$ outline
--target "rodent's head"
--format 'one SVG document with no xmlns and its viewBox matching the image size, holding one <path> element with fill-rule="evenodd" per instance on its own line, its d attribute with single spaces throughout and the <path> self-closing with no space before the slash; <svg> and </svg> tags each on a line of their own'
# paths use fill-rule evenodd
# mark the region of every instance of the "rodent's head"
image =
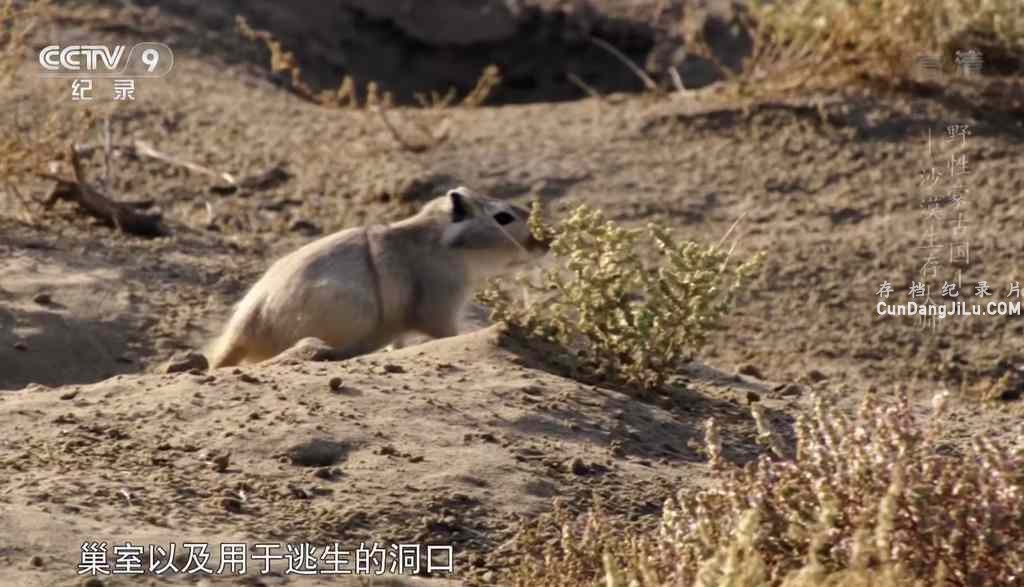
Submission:
<svg viewBox="0 0 1024 587">
<path fill-rule="evenodd" d="M 463 254 L 470 272 L 477 278 L 484 279 L 505 273 L 514 268 L 528 263 L 534 258 L 547 252 L 549 243 L 540 241 L 533 236 L 527 223 L 530 213 L 525 208 L 496 199 L 478 195 L 464 187 L 457 187 L 429 203 L 426 212 L 445 216 L 447 224 L 444 229 L 442 239 L 444 246 L 459 251 Z"/>
</svg>

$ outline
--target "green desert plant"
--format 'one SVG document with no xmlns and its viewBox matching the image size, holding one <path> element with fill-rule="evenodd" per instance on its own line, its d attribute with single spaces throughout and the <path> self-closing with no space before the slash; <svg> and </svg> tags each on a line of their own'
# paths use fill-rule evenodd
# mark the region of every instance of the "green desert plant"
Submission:
<svg viewBox="0 0 1024 587">
<path fill-rule="evenodd" d="M 737 294 L 761 262 L 761 254 L 727 272 L 729 251 L 688 241 L 677 242 L 668 230 L 650 223 L 644 228 L 627 228 L 606 219 L 601 211 L 581 204 L 558 227 L 546 226 L 536 205 L 531 216 L 531 228 L 538 238 L 551 242 L 551 252 L 558 262 L 543 271 L 538 285 L 525 276 L 518 281 L 530 294 L 519 298 L 499 282 L 482 292 L 479 298 L 492 308 L 492 317 L 512 327 L 513 332 L 554 342 L 576 355 L 593 374 L 611 377 L 649 389 L 661 386 L 676 367 L 704 344 L 708 335 L 732 307 Z M 645 259 L 644 243 L 655 244 L 655 262 Z"/>
<path fill-rule="evenodd" d="M 935 397 L 931 418 L 919 416 L 905 397 L 883 403 L 870 394 L 853 416 L 831 407 L 819 396 L 796 423 L 796 449 L 790 457 L 766 456 L 742 468 L 728 464 L 712 470 L 718 481 L 709 488 L 685 489 L 666 502 L 659 529 L 649 533 L 621 531 L 610 518 L 592 513 L 578 520 L 560 510 L 519 534 L 517 547 L 523 555 L 517 568 L 510 571 L 505 583 L 533 587 L 600 585 L 611 587 L 712 586 L 748 587 L 764 585 L 789 586 L 996 586 L 1020 584 L 1024 567 L 1024 445 L 1011 448 L 991 438 L 977 437 L 959 454 L 939 435 L 948 394 Z M 715 438 L 708 438 L 709 450 L 714 454 Z"/>
</svg>

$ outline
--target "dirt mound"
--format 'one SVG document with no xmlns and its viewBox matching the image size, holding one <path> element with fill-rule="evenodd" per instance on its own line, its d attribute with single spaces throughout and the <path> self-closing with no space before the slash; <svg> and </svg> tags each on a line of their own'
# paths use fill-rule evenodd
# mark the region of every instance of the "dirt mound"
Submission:
<svg viewBox="0 0 1024 587">
<path fill-rule="evenodd" d="M 0 395 L 0 426 L 7 432 L 0 446 L 0 462 L 8 472 L 0 499 L 0 527 L 30 529 L 25 539 L 0 551 L 0 557 L 23 585 L 36 576 L 72 575 L 83 542 L 154 544 L 205 542 L 344 544 L 355 549 L 360 542 L 454 544 L 461 578 L 503 565 L 502 550 L 518 523 L 548 509 L 552 498 L 563 495 L 577 509 L 599 496 L 610 511 L 634 518 L 658 511 L 664 496 L 678 486 L 700 482 L 703 457 L 696 452 L 702 418 L 713 412 L 721 419 L 729 458 L 744 460 L 755 452 L 751 422 L 737 399 L 751 390 L 770 395 L 767 384 L 704 371 L 677 402 L 663 407 L 640 402 L 614 390 L 582 384 L 539 369 L 535 359 L 492 329 L 342 363 L 301 362 L 190 374 L 121 376 L 94 385 L 30 390 Z"/>
</svg>

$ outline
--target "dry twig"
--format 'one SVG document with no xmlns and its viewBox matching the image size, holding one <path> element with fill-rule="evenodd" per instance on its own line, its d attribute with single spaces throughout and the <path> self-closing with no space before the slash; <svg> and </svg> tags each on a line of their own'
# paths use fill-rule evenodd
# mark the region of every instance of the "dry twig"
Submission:
<svg viewBox="0 0 1024 587">
<path fill-rule="evenodd" d="M 646 88 L 650 91 L 655 92 L 660 91 L 657 83 L 642 69 L 638 66 L 623 53 L 608 42 L 596 37 L 590 37 L 590 41 L 608 52 L 619 60 L 631 70 L 643 83 Z"/>
<path fill-rule="evenodd" d="M 413 143 L 406 140 L 398 131 L 388 118 L 384 108 L 374 106 L 370 108 L 377 113 L 388 130 L 397 143 L 405 150 L 415 153 L 423 152 L 446 141 L 449 137 L 450 129 L 450 120 L 446 117 L 433 131 L 423 134 L 429 134 L 431 142 L 427 142 Z"/>
<path fill-rule="evenodd" d="M 50 209 L 57 200 L 64 200 L 76 203 L 83 212 L 115 227 L 122 232 L 141 236 L 152 237 L 163 235 L 164 231 L 160 224 L 160 215 L 137 212 L 134 205 L 115 201 L 88 183 L 75 146 L 72 144 L 67 147 L 67 156 L 74 174 L 74 179 L 70 180 L 58 175 L 43 173 L 37 175 L 57 182 L 44 202 L 44 208 Z"/>
<path fill-rule="evenodd" d="M 237 180 L 232 174 L 225 172 L 219 172 L 203 166 L 159 151 L 146 142 L 137 140 L 132 143 L 133 150 L 136 155 L 152 158 L 175 166 L 182 167 L 194 172 L 210 176 L 224 181 L 232 185 L 237 185 Z"/>
</svg>

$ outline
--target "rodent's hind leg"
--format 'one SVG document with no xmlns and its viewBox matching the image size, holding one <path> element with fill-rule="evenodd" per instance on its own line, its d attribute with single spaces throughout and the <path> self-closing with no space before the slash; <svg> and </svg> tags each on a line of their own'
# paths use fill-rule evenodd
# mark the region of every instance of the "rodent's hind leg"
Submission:
<svg viewBox="0 0 1024 587">
<path fill-rule="evenodd" d="M 216 368 L 236 366 L 240 364 L 248 358 L 248 351 L 246 347 L 240 344 L 235 344 L 217 354 L 209 353 L 209 371 Z"/>
<path fill-rule="evenodd" d="M 276 362 L 296 360 L 305 361 L 328 361 L 333 362 L 346 360 L 372 352 L 377 349 L 366 345 L 343 347 L 333 346 L 322 339 L 315 337 L 306 337 L 298 341 L 288 348 L 270 358 L 271 362 Z"/>
<path fill-rule="evenodd" d="M 383 349 L 385 352 L 389 352 L 398 350 L 404 348 L 409 345 L 409 338 L 404 335 L 399 335 L 388 345 Z"/>
<path fill-rule="evenodd" d="M 417 330 L 435 339 L 451 337 L 458 334 L 458 324 L 455 317 L 448 317 L 436 316 L 422 322 L 417 328 Z"/>
</svg>

